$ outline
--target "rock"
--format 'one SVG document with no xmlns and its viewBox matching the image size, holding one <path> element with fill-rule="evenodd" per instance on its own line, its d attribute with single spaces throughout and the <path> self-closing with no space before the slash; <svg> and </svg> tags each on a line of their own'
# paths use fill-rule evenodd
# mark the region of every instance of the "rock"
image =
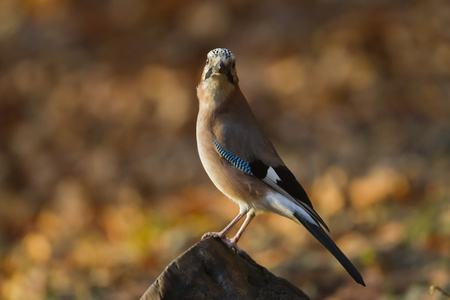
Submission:
<svg viewBox="0 0 450 300">
<path fill-rule="evenodd" d="M 275 276 L 265 268 L 259 265 L 243 251 L 238 253 L 224 244 L 220 239 L 209 238 L 199 242 L 168 265 L 166 269 L 148 289 L 140 300 L 161 299 L 310 299 L 302 291 L 284 279 Z"/>
</svg>

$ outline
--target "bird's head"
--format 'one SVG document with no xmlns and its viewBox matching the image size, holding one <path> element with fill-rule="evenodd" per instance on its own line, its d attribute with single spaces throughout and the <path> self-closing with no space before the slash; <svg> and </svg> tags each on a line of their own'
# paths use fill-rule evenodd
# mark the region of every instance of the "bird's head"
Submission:
<svg viewBox="0 0 450 300">
<path fill-rule="evenodd" d="M 229 50 L 224 48 L 217 48 L 210 51 L 207 55 L 206 64 L 202 76 L 202 81 L 205 82 L 212 81 L 210 80 L 221 82 L 226 81 L 234 85 L 238 84 L 238 78 L 236 73 L 235 64 L 235 57 L 233 53 Z"/>
</svg>

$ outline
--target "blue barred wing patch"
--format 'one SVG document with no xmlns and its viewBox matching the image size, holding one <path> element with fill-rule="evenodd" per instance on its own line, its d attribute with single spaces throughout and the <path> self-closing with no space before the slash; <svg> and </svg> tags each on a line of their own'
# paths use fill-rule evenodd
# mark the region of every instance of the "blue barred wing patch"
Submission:
<svg viewBox="0 0 450 300">
<path fill-rule="evenodd" d="M 230 151 L 228 150 L 222 145 L 214 138 L 213 142 L 219 154 L 223 157 L 230 163 L 237 168 L 250 175 L 254 175 L 251 169 L 250 165 L 247 161 L 243 160 Z"/>
</svg>

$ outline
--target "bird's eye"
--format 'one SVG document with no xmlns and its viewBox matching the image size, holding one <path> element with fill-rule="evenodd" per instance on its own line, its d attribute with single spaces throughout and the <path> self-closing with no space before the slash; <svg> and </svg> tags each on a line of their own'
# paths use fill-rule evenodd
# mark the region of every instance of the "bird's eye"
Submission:
<svg viewBox="0 0 450 300">
<path fill-rule="evenodd" d="M 206 59 L 206 64 L 210 63 L 209 62 L 209 58 Z"/>
</svg>

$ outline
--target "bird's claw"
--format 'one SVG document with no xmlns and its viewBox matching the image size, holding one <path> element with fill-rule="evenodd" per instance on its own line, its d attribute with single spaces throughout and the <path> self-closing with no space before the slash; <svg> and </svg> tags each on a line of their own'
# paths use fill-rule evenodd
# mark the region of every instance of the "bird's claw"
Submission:
<svg viewBox="0 0 450 300">
<path fill-rule="evenodd" d="M 235 238 L 229 239 L 222 235 L 218 232 L 208 232 L 203 235 L 201 239 L 203 240 L 210 237 L 217 238 L 221 239 L 222 242 L 230 248 L 235 250 L 238 253 L 246 253 L 242 249 L 237 246 Z"/>
<path fill-rule="evenodd" d="M 203 240 L 210 237 L 223 239 L 224 237 L 218 232 L 209 232 L 205 233 L 202 237 L 201 240 Z"/>
<path fill-rule="evenodd" d="M 239 254 L 246 253 L 241 248 L 237 246 L 236 241 L 235 243 L 234 239 L 223 238 L 221 239 L 229 248 L 233 249 Z"/>
</svg>

